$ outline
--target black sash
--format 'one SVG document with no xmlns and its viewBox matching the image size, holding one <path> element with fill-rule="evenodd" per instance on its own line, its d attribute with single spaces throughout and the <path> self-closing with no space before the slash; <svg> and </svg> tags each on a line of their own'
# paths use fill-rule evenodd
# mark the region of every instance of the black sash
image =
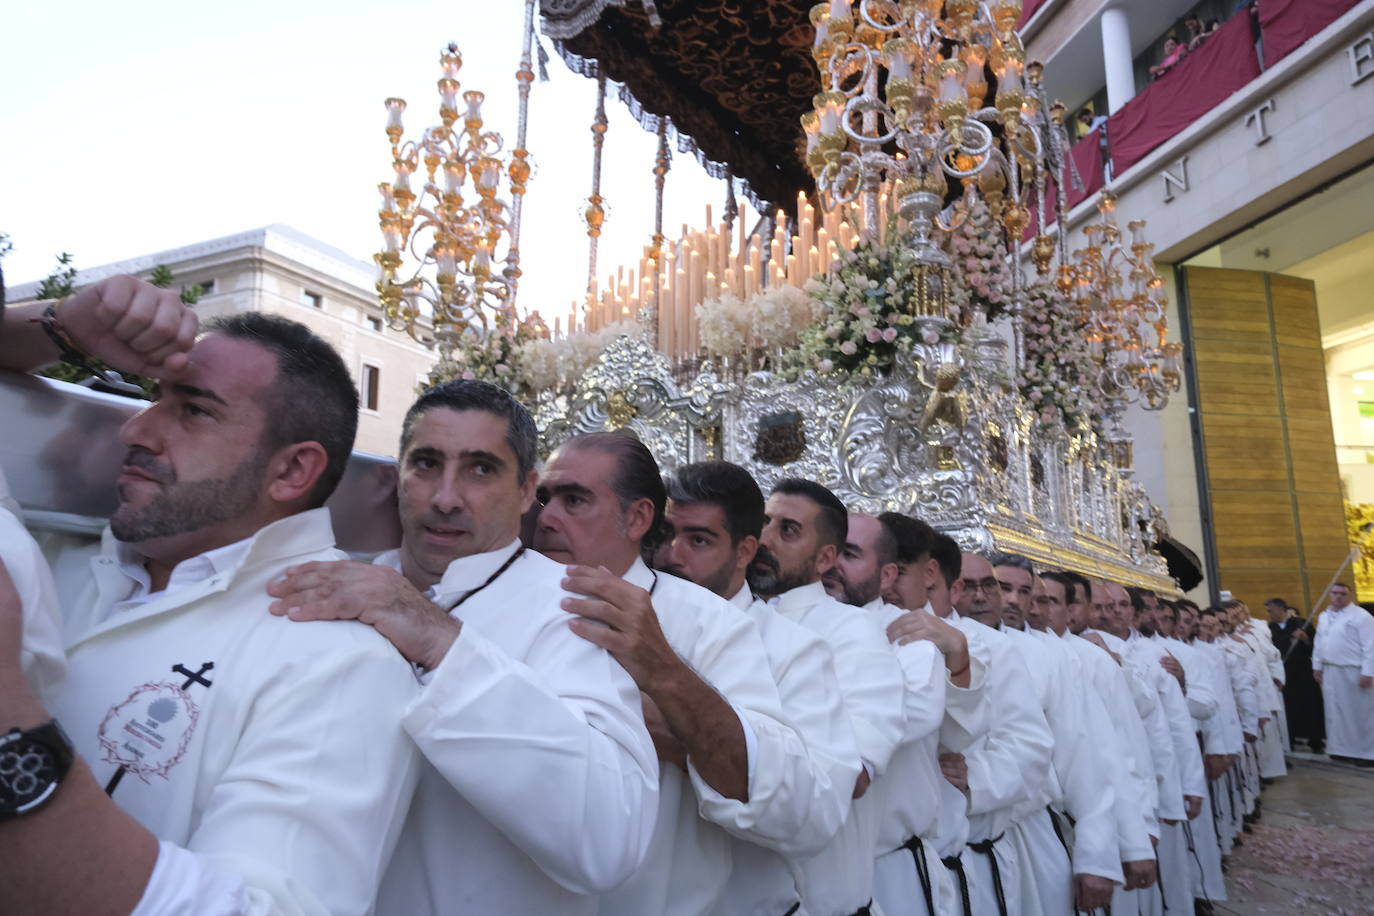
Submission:
<svg viewBox="0 0 1374 916">
<path fill-rule="evenodd" d="M 962 860 L 959 855 L 941 858 L 943 865 L 954 873 L 957 879 L 960 891 L 964 916 L 972 916 L 971 907 L 967 877 Z"/>
<path fill-rule="evenodd" d="M 931 882 L 927 864 L 922 853 L 923 845 L 919 837 L 913 836 L 903 844 L 903 848 L 907 849 L 913 857 L 918 878 L 920 882 L 928 914 L 935 916 L 935 908 L 933 904 L 933 895 Z"/>
<path fill-rule="evenodd" d="M 1004 834 L 999 834 L 998 836 L 987 840 L 968 844 L 968 848 L 988 857 L 994 885 L 994 889 L 1000 916 L 1008 916 L 1008 910 L 998 862 L 994 850 L 995 844 L 1003 838 Z"/>
</svg>

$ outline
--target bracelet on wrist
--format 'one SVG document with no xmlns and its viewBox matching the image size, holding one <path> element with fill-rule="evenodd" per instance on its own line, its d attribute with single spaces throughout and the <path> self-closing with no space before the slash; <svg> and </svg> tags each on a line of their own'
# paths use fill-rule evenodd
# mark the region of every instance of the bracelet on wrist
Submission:
<svg viewBox="0 0 1374 916">
<path fill-rule="evenodd" d="M 57 348 L 62 362 L 95 375 L 100 375 L 100 370 L 92 361 L 90 357 L 75 346 L 62 328 L 57 314 L 60 307 L 68 298 L 67 297 L 49 303 L 43 312 L 41 317 L 33 320 L 37 321 L 47 337 Z"/>
</svg>

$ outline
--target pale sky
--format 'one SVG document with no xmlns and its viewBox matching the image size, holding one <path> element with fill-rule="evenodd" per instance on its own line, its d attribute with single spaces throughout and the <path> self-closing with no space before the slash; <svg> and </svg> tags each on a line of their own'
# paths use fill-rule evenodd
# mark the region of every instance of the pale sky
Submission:
<svg viewBox="0 0 1374 916">
<path fill-rule="evenodd" d="M 368 262 L 379 246 L 375 184 L 392 176 L 382 100 L 393 95 L 407 99 L 407 138 L 437 121 L 438 53 L 451 40 L 463 52 L 462 88 L 485 91 L 487 125 L 513 142 L 516 124 L 515 82 L 524 4 L 518 0 L 397 0 L 387 5 L 346 0 L 238 0 L 234 2 L 51 0 L 7 5 L 0 66 L 0 231 L 9 233 L 15 248 L 3 263 L 11 286 L 46 276 L 60 250 L 73 252 L 78 267 L 89 267 L 207 240 L 272 223 L 285 223 Z M 587 240 L 578 210 L 590 190 L 595 82 L 568 71 L 548 40 L 550 83 L 535 82 L 531 93 L 529 147 L 537 170 L 525 199 L 520 304 L 551 317 L 566 315 L 568 303 L 585 289 Z M 610 99 L 602 192 L 611 208 L 601 243 L 601 273 L 635 264 L 652 231 L 655 136 L 641 129 L 617 99 Z M 690 155 L 674 153 L 665 202 L 665 232 L 673 239 L 685 222 L 700 227 L 708 202 L 718 218 L 726 186 L 706 176 Z"/>
</svg>

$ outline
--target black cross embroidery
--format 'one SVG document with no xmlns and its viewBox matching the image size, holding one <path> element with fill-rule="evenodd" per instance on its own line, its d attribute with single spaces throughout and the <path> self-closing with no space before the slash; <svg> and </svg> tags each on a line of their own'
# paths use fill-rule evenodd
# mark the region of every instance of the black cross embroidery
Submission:
<svg viewBox="0 0 1374 916">
<path fill-rule="evenodd" d="M 171 667 L 173 673 L 184 675 L 187 679 L 180 687 L 184 690 L 189 689 L 191 685 L 197 683 L 209 688 L 214 683 L 203 676 L 215 667 L 213 662 L 204 662 L 198 670 L 193 672 L 179 662 Z M 109 797 L 115 791 L 127 771 L 122 764 L 115 772 L 105 788 L 105 792 Z"/>
</svg>

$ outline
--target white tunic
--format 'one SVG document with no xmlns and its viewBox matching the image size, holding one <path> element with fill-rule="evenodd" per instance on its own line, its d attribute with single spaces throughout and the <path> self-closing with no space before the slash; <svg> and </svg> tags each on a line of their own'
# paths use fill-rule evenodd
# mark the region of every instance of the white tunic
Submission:
<svg viewBox="0 0 1374 916">
<path fill-rule="evenodd" d="M 716 916 L 753 916 L 759 914 L 779 916 L 800 901 L 800 855 L 818 853 L 841 827 L 849 812 L 852 790 L 860 769 L 858 750 L 843 700 L 829 647 L 815 633 L 783 617 L 762 601 L 754 598 L 746 585 L 730 601 L 758 625 L 784 711 L 802 738 L 812 774 L 812 792 L 809 798 L 796 798 L 807 824 L 798 832 L 815 837 L 819 845 L 803 854 L 783 855 L 764 843 L 737 836 L 731 839 L 732 872 L 715 912 Z"/>
<path fill-rule="evenodd" d="M 719 903 L 732 870 L 730 833 L 768 841 L 784 854 L 817 844 L 816 833 L 828 829 L 827 818 L 809 819 L 815 776 L 799 736 L 785 716 L 762 639 L 754 622 L 724 599 L 706 589 L 669 574 L 653 572 L 639 559 L 625 575 L 625 580 L 652 592 L 654 608 L 667 641 L 683 660 L 730 704 L 742 721 L 750 751 L 748 802 L 725 798 L 702 779 L 689 759 L 687 773 L 672 765 L 661 766 L 657 821 L 645 861 L 628 880 L 602 897 L 598 913 L 637 916 L 648 913 L 683 916 L 709 913 Z"/>
<path fill-rule="evenodd" d="M 377 910 L 383 916 L 420 916 L 452 912 L 589 914 L 596 912 L 596 895 L 623 881 L 642 862 L 652 832 L 658 792 L 658 762 L 642 719 L 640 695 L 632 679 L 608 653 L 569 630 L 570 615 L 559 607 L 565 567 L 528 550 L 490 585 L 474 593 L 520 546 L 516 541 L 498 550 L 453 560 L 431 594 L 443 608 L 472 593 L 452 614 L 464 625 L 442 662 L 424 677 L 424 687 L 402 715 L 403 725 L 426 758 L 398 849 L 385 876 Z M 396 567 L 400 560 L 395 552 L 377 557 L 377 562 Z"/>
<path fill-rule="evenodd" d="M 952 611 L 947 621 L 964 632 L 970 643 L 978 642 L 988 652 L 990 727 L 963 752 L 968 767 L 968 796 L 969 845 L 993 842 L 990 854 L 968 849 L 961 856 L 968 875 L 975 913 L 994 912 L 991 856 L 996 858 L 1010 915 L 1021 913 L 1019 864 L 1012 843 L 1006 836 L 1018 808 L 1042 792 L 1051 771 L 1053 739 L 1027 666 L 1008 636 Z"/>
<path fill-rule="evenodd" d="M 61 617 L 58 605 L 56 585 L 42 552 L 17 515 L 18 505 L 10 500 L 4 475 L 0 470 L 0 556 L 20 598 L 22 611 L 21 667 L 31 688 L 47 708 L 51 708 L 58 697 L 66 667 L 61 634 Z"/>
<path fill-rule="evenodd" d="M 1359 677 L 1374 676 L 1374 618 L 1360 606 L 1349 605 L 1341 609 L 1329 608 L 1318 617 L 1313 656 L 1313 671 L 1321 671 L 1327 735 L 1327 752 L 1332 755 L 1374 760 L 1374 688 L 1359 687 Z"/>
<path fill-rule="evenodd" d="M 775 612 L 817 633 L 831 648 L 841 691 L 857 742 L 860 759 L 875 784 L 886 771 L 893 754 L 902 739 L 904 727 L 904 674 L 880 626 L 864 612 L 830 598 L 819 581 L 790 591 L 778 597 L 773 605 Z M 874 859 L 882 811 L 877 794 L 871 800 L 868 793 L 851 804 L 849 816 L 825 850 L 802 863 L 803 907 L 808 916 L 845 916 L 868 904 L 872 894 Z"/>
<path fill-rule="evenodd" d="M 1147 737 L 1123 670 L 1099 646 L 1067 631 L 1061 640 L 1078 658 L 1096 696 L 1100 697 L 1116 738 L 1109 746 L 1108 776 L 1114 789 L 1114 808 L 1119 860 L 1123 862 L 1153 859 L 1153 847 L 1149 840 L 1149 832 L 1158 830 L 1154 814 L 1158 788 L 1154 777 Z"/>
<path fill-rule="evenodd" d="M 318 509 L 280 520 L 235 547 L 231 563 L 216 567 L 199 557 L 173 570 L 173 585 L 137 603 L 124 603 L 139 587 L 119 564 L 117 546 L 108 531 L 84 581 L 61 581 L 69 671 L 62 699 L 54 711 L 98 780 L 108 783 L 123 768 L 112 799 L 164 842 L 157 867 L 137 913 L 361 914 L 369 910 L 414 787 L 417 756 L 397 717 L 416 692 L 412 670 L 384 638 L 363 623 L 295 622 L 268 613 L 267 583 L 292 564 L 337 559 L 328 510 Z M 199 895 L 213 873 L 229 876 L 243 888 L 239 904 Z M 200 566 L 201 572 L 176 585 L 182 566 Z"/>
<path fill-rule="evenodd" d="M 886 916 L 922 916 L 927 913 L 921 875 L 928 875 L 932 905 L 939 913 L 955 902 L 956 896 L 936 849 L 942 785 L 947 786 L 938 762 L 943 735 L 952 736 L 944 751 L 960 752 L 987 727 L 986 660 L 984 649 L 970 649 L 970 686 L 961 689 L 950 682 L 944 658 L 930 641 L 917 641 L 902 645 L 890 644 L 901 663 L 905 676 L 906 725 L 902 743 L 896 750 L 885 774 L 868 790 L 880 792 L 884 804 L 879 831 L 873 895 Z M 908 611 L 876 599 L 864 608 L 883 630 Z M 942 727 L 947 717 L 958 724 L 947 731 Z M 923 858 L 919 867 L 914 857 L 919 854 Z"/>
</svg>

